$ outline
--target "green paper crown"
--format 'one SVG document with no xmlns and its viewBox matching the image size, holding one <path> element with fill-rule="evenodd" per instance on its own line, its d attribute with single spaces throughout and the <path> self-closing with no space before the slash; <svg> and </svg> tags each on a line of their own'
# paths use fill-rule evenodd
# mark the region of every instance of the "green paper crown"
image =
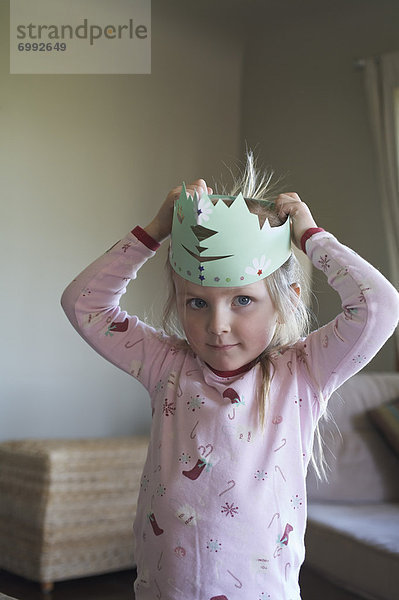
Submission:
<svg viewBox="0 0 399 600">
<path fill-rule="evenodd" d="M 287 260 L 291 253 L 290 222 L 289 218 L 281 226 L 271 227 L 267 218 L 261 228 L 257 215 L 250 212 L 241 193 L 236 197 L 204 194 L 199 198 L 195 191 L 194 198 L 187 194 L 184 182 L 179 199 L 175 202 L 171 238 L 170 262 L 174 270 L 184 279 L 204 286 L 221 287 L 234 287 L 247 285 L 263 279 L 275 271 Z M 229 207 L 222 199 L 233 199 Z M 217 200 L 216 204 L 212 203 L 211 199 Z"/>
</svg>

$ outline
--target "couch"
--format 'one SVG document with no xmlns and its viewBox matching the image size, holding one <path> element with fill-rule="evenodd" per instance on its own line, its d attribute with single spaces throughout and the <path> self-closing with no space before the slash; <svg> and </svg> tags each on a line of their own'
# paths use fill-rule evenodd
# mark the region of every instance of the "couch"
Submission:
<svg viewBox="0 0 399 600">
<path fill-rule="evenodd" d="M 301 576 L 302 595 L 304 600 L 339 600 L 366 598 L 370 600 L 397 600 L 399 596 L 399 462 L 398 447 L 394 448 L 392 434 L 381 421 L 381 414 L 390 411 L 392 401 L 399 399 L 399 373 L 367 373 L 353 376 L 330 399 L 329 408 L 332 418 L 323 424 L 322 433 L 325 444 L 325 454 L 329 467 L 329 481 L 320 483 L 312 472 L 308 476 L 308 522 L 306 536 L 306 557 Z M 396 415 L 396 427 L 399 427 L 399 411 L 395 407 Z"/>
</svg>

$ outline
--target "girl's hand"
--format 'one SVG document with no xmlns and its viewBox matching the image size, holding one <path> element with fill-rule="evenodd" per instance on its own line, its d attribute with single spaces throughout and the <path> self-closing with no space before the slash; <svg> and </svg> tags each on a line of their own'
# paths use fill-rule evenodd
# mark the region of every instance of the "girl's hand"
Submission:
<svg viewBox="0 0 399 600">
<path fill-rule="evenodd" d="M 172 226 L 174 204 L 181 194 L 182 186 L 178 186 L 170 191 L 160 209 L 155 217 L 147 227 L 145 227 L 145 231 L 155 240 L 160 243 L 162 242 L 170 235 Z M 212 194 L 213 192 L 212 188 L 208 187 L 206 183 L 203 179 L 199 179 L 186 186 L 186 192 L 193 197 L 196 190 L 199 197 L 204 193 Z"/>
<path fill-rule="evenodd" d="M 287 216 L 291 216 L 292 226 L 292 238 L 295 245 L 299 248 L 301 248 L 301 239 L 304 233 L 310 228 L 316 228 L 317 226 L 307 205 L 303 202 L 301 200 L 297 193 L 285 193 L 279 195 L 275 202 L 278 216 L 285 221 Z"/>
</svg>

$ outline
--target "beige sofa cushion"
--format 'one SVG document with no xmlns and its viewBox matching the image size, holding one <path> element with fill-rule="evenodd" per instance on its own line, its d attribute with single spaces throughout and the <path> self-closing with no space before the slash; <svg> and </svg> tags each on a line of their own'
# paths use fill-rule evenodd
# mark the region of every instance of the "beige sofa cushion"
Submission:
<svg viewBox="0 0 399 600">
<path fill-rule="evenodd" d="M 394 401 L 384 404 L 370 411 L 370 415 L 373 421 L 382 434 L 395 451 L 399 454 L 399 398 Z"/>
<path fill-rule="evenodd" d="M 329 504 L 313 504 L 309 506 L 308 527 L 306 534 L 306 564 L 316 570 L 335 583 L 366 598 L 378 600 L 392 600 L 398 597 L 399 583 L 399 504 L 376 503 L 362 506 Z"/>
<path fill-rule="evenodd" d="M 308 476 L 308 497 L 310 502 L 382 502 L 399 501 L 399 459 L 380 434 L 368 414 L 370 410 L 399 396 L 399 373 L 367 373 L 356 375 L 343 384 L 332 396 L 329 403 L 329 410 L 336 420 L 321 424 L 322 435 L 326 445 L 325 453 L 330 469 L 327 483 L 318 481 L 312 471 Z"/>
</svg>

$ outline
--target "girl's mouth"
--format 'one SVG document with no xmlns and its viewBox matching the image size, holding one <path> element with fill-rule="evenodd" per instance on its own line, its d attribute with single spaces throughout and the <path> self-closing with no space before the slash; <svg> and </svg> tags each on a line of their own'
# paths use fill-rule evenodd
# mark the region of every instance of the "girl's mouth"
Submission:
<svg viewBox="0 0 399 600">
<path fill-rule="evenodd" d="M 237 346 L 239 344 L 232 344 L 216 345 L 208 344 L 208 346 L 217 351 L 219 351 L 228 350 Z"/>
</svg>

